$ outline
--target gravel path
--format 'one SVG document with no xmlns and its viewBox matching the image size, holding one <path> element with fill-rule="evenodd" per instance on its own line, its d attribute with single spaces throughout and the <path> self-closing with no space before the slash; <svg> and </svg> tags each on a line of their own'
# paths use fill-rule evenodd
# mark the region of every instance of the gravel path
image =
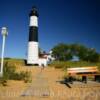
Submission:
<svg viewBox="0 0 100 100">
<path fill-rule="evenodd" d="M 48 80 L 44 75 L 42 71 L 40 71 L 35 77 L 32 82 L 30 86 L 23 92 L 21 96 L 29 96 L 42 97 L 48 97 L 50 94 L 50 92 L 48 84 Z"/>
</svg>

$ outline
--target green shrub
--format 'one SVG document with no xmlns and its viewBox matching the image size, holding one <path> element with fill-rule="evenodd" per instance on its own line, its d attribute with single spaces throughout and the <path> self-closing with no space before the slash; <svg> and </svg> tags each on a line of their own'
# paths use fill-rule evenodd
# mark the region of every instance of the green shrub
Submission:
<svg viewBox="0 0 100 100">
<path fill-rule="evenodd" d="M 99 70 L 100 68 L 100 63 L 95 63 L 83 61 L 76 61 L 78 62 L 70 61 L 56 61 L 52 62 L 49 66 L 51 67 L 58 68 L 65 70 L 68 68 L 73 67 L 78 67 L 91 66 L 98 66 Z"/>
<path fill-rule="evenodd" d="M 2 79 L 0 76 L 0 84 L 4 86 L 7 86 L 7 81 L 6 77 L 2 77 Z"/>
<path fill-rule="evenodd" d="M 6 64 L 5 62 L 3 72 L 3 77 L 6 77 L 6 79 L 11 79 L 11 78 L 14 74 L 16 70 L 16 67 L 14 66 L 9 66 L 7 62 Z"/>
<path fill-rule="evenodd" d="M 7 63 L 4 63 L 3 75 L 4 76 L 0 78 L 0 82 L 3 86 L 7 86 L 7 80 L 23 80 L 25 83 L 30 82 L 31 78 L 31 73 L 27 71 L 25 72 L 23 71 L 18 73 L 17 71 L 16 73 L 16 68 L 13 64 L 12 66 L 10 65 L 6 62 Z"/>
<path fill-rule="evenodd" d="M 31 74 L 32 73 L 25 71 L 27 72 L 21 72 L 20 75 L 23 75 L 23 79 L 25 83 L 30 82 L 31 82 L 31 76 L 30 78 Z"/>
<path fill-rule="evenodd" d="M 55 68 L 62 68 L 66 66 L 67 66 L 66 63 L 67 62 L 59 61 L 55 61 L 49 65 Z"/>
<path fill-rule="evenodd" d="M 15 80 L 23 80 L 25 83 L 30 82 L 31 78 L 31 73 L 27 71 L 25 72 L 23 71 L 19 73 L 14 73 L 13 76 L 10 77 L 10 79 Z"/>
</svg>

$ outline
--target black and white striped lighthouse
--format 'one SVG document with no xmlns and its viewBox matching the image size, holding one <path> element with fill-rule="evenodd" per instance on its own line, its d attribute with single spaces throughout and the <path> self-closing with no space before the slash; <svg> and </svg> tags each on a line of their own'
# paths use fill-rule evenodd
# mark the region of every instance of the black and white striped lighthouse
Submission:
<svg viewBox="0 0 100 100">
<path fill-rule="evenodd" d="M 28 53 L 27 58 L 27 64 L 37 64 L 38 62 L 39 57 L 38 54 L 38 50 L 39 52 L 38 47 L 39 49 L 38 44 L 38 12 L 36 8 L 37 7 L 33 7 L 29 15 L 30 19 L 29 28 L 29 36 L 28 47 L 28 51 L 27 55 Z"/>
</svg>

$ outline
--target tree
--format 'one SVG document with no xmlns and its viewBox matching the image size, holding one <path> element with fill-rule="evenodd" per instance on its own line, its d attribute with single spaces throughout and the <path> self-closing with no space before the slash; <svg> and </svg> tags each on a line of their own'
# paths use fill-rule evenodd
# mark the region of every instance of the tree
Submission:
<svg viewBox="0 0 100 100">
<path fill-rule="evenodd" d="M 86 61 L 88 56 L 88 49 L 83 45 L 79 45 L 79 47 L 78 54 L 77 54 L 80 60 Z"/>
<path fill-rule="evenodd" d="M 52 53 L 54 57 L 58 60 L 59 60 L 63 61 L 72 59 L 72 56 L 68 45 L 61 43 L 57 45 L 52 49 Z"/>
<path fill-rule="evenodd" d="M 80 59 L 78 60 L 86 61 L 95 62 L 99 62 L 100 60 L 100 54 L 96 52 L 96 50 L 92 48 L 89 48 L 81 44 L 73 44 L 69 45 L 61 43 L 57 45 L 52 49 L 53 53 L 52 51 L 54 57 L 58 60 L 64 61 L 69 60 L 71 60 L 73 56 L 76 56 Z"/>
<path fill-rule="evenodd" d="M 88 49 L 88 53 L 87 60 L 93 62 L 99 62 L 99 55 L 96 51 L 96 50 L 92 48 L 93 49 L 89 48 L 91 49 Z"/>
<path fill-rule="evenodd" d="M 72 44 L 68 47 L 70 47 L 72 55 L 74 56 L 78 56 L 80 49 L 80 44 Z"/>
</svg>

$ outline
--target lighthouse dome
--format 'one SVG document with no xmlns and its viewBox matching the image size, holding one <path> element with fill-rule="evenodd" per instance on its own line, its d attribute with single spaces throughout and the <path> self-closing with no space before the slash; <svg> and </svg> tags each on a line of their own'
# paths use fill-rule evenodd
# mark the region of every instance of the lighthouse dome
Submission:
<svg viewBox="0 0 100 100">
<path fill-rule="evenodd" d="M 37 16 L 38 18 L 39 15 L 36 7 L 34 6 L 33 6 L 31 11 L 29 15 L 30 16 Z"/>
</svg>

